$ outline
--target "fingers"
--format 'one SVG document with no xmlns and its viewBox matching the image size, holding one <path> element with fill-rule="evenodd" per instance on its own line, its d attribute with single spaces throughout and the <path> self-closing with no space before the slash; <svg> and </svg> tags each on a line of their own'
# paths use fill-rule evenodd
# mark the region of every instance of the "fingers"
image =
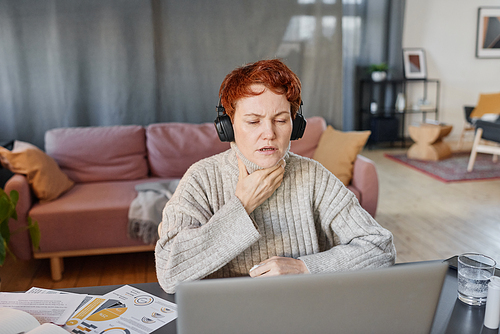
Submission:
<svg viewBox="0 0 500 334">
<path fill-rule="evenodd" d="M 284 169 L 286 166 L 286 162 L 284 158 L 282 159 L 278 162 L 278 166 L 279 165 Z"/>
<path fill-rule="evenodd" d="M 284 175 L 284 167 L 282 164 L 278 164 L 277 166 L 271 168 L 271 170 L 269 174 L 267 174 L 275 178 L 278 177 L 283 177 Z M 284 160 L 283 163 L 284 165 Z"/>
<path fill-rule="evenodd" d="M 303 261 L 296 259 L 285 257 L 279 257 L 275 256 L 262 262 L 250 270 L 249 275 L 252 277 L 265 277 L 282 275 L 297 274 L 309 273 L 307 267 Z"/>
<path fill-rule="evenodd" d="M 238 156 L 237 157 L 239 172 L 239 177 L 241 178 L 249 175 L 245 165 L 244 164 Z"/>
<path fill-rule="evenodd" d="M 259 270 L 257 270 L 258 268 L 263 266 L 266 264 L 263 262 L 254 266 L 250 269 L 249 274 L 252 277 L 258 277 L 262 275 L 264 273 L 268 271 L 264 268 Z"/>
<path fill-rule="evenodd" d="M 251 174 L 248 173 L 243 162 L 238 157 L 239 176 L 235 191 L 236 198 L 238 197 L 248 214 L 249 214 L 257 207 L 273 194 L 276 189 L 281 185 L 284 175 L 284 160 L 273 167 L 264 169 L 257 170 Z"/>
<path fill-rule="evenodd" d="M 281 183 L 284 175 L 284 167 L 286 164 L 284 160 L 282 160 L 278 163 L 272 167 L 255 171 L 252 175 L 255 174 L 256 180 L 258 182 L 268 182 L 267 185 L 272 187 L 276 182 Z M 275 189 L 280 185 L 278 184 Z"/>
</svg>

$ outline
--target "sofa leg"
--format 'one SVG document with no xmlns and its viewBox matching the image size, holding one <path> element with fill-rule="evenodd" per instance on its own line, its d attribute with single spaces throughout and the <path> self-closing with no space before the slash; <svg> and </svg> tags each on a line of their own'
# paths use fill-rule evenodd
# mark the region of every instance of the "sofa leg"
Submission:
<svg viewBox="0 0 500 334">
<path fill-rule="evenodd" d="M 62 278 L 62 274 L 64 270 L 64 266 L 63 259 L 62 257 L 51 257 L 50 259 L 51 273 L 52 279 L 55 281 L 60 281 Z"/>
</svg>

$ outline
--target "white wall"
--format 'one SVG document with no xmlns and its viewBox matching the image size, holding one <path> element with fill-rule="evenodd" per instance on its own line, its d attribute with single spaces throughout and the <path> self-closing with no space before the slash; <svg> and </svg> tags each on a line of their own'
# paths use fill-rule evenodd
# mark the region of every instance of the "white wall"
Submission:
<svg viewBox="0 0 500 334">
<path fill-rule="evenodd" d="M 463 105 L 476 105 L 480 93 L 487 93 L 500 92 L 500 59 L 480 59 L 475 57 L 478 7 L 495 6 L 500 7 L 500 2 L 496 0 L 406 0 L 405 16 L 403 36 L 403 48 L 423 48 L 426 54 L 428 78 L 441 79 L 441 86 L 439 120 L 454 126 L 453 130 L 447 140 L 457 140 L 463 127 L 464 117 Z"/>
</svg>

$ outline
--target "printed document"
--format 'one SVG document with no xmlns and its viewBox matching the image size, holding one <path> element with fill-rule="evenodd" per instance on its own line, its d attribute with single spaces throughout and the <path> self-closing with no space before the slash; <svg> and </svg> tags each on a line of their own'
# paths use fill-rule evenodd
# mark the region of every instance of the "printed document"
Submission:
<svg viewBox="0 0 500 334">
<path fill-rule="evenodd" d="M 87 296 L 83 294 L 39 294 L 17 293 L 10 293 L 4 292 L 0 294 L 0 307 L 5 307 L 24 311 L 35 317 L 41 324 L 46 323 L 53 323 L 57 325 L 64 325 L 68 319 L 84 299 Z"/>
<path fill-rule="evenodd" d="M 125 285 L 101 297 L 97 297 L 80 308 L 71 316 L 64 327 L 68 331 L 72 333 L 101 333 L 105 332 L 120 333 L 148 334 L 163 326 L 177 318 L 177 305 L 131 286 Z"/>
</svg>

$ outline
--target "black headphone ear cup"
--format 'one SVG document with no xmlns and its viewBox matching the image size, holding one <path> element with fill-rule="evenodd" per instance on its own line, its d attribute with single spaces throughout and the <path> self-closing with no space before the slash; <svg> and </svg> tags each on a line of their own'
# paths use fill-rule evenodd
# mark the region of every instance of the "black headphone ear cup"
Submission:
<svg viewBox="0 0 500 334">
<path fill-rule="evenodd" d="M 290 140 L 297 140 L 301 138 L 303 136 L 306 126 L 307 123 L 304 117 L 301 113 L 297 113 L 293 121 L 293 127 L 291 136 Z"/>
<path fill-rule="evenodd" d="M 232 123 L 230 118 L 227 114 L 223 114 L 223 115 L 218 116 L 216 120 L 214 122 L 219 138 L 222 142 L 230 142 L 234 141 L 234 133 Z"/>
</svg>

